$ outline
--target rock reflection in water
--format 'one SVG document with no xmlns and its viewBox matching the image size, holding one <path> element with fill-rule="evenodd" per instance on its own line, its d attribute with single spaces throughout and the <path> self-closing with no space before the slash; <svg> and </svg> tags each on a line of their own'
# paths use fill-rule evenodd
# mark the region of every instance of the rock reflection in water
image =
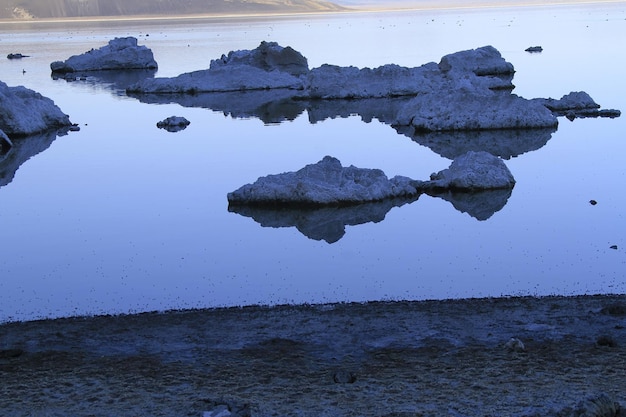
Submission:
<svg viewBox="0 0 626 417">
<path fill-rule="evenodd" d="M 221 112 L 226 116 L 243 119 L 255 117 L 261 120 L 266 124 L 274 124 L 294 120 L 307 109 L 307 103 L 298 99 L 298 95 L 293 90 L 281 89 L 273 90 L 258 90 L 222 93 L 174 94 L 146 94 L 136 95 L 129 93 L 128 95 L 148 104 L 167 104 L 174 103 L 186 107 L 203 108 Z"/>
<path fill-rule="evenodd" d="M 50 76 L 55 80 L 64 80 L 69 83 L 76 83 L 76 85 L 89 85 L 93 87 L 104 88 L 110 89 L 114 95 L 122 96 L 126 96 L 126 88 L 146 78 L 154 78 L 157 70 L 128 70 L 124 71 L 112 70 L 98 71 L 75 72 L 64 74 L 58 74 L 54 73 Z"/>
<path fill-rule="evenodd" d="M 359 116 L 363 122 L 368 123 L 375 119 L 385 124 L 392 125 L 399 110 L 413 97 L 395 97 L 360 99 L 314 100 L 302 99 L 297 91 L 282 89 L 238 92 L 190 94 L 153 94 L 129 95 L 145 103 L 154 104 L 163 104 L 176 103 L 184 107 L 206 108 L 234 118 L 258 118 L 266 124 L 274 124 L 295 119 L 306 111 L 311 124 L 329 119 Z M 397 132 L 449 159 L 453 159 L 470 151 L 486 151 L 505 160 L 543 147 L 550 139 L 556 128 L 533 129 L 513 129 L 435 132 L 416 132 L 414 128 L 409 126 L 392 126 Z"/>
<path fill-rule="evenodd" d="M 32 157 L 48 149 L 54 140 L 59 136 L 66 135 L 69 129 L 68 127 L 58 131 L 54 130 L 47 132 L 30 136 L 20 137 L 12 139 L 12 146 L 6 152 L 0 153 L 0 187 L 7 185 L 11 182 L 20 166 Z"/>
<path fill-rule="evenodd" d="M 393 199 L 344 207 L 330 207 L 298 209 L 294 208 L 281 208 L 246 206 L 229 206 L 228 211 L 253 219 L 263 227 L 279 228 L 294 227 L 304 235 L 313 240 L 323 240 L 330 244 L 337 242 L 346 234 L 345 226 L 353 226 L 371 222 L 376 223 L 383 221 L 386 215 L 392 208 L 401 206 L 417 201 L 418 197 L 410 199 Z M 448 191 L 440 193 L 431 193 L 430 195 L 450 202 L 456 210 L 469 215 L 480 221 L 485 221 L 505 206 L 512 193 L 512 189 L 500 189 L 475 192 L 458 192 Z"/>
<path fill-rule="evenodd" d="M 381 222 L 392 208 L 399 207 L 417 200 L 417 196 L 410 199 L 393 199 L 344 207 L 328 207 L 304 209 L 288 208 L 255 207 L 247 206 L 229 206 L 228 210 L 246 217 L 250 217 L 264 227 L 280 228 L 285 227 L 295 227 L 304 235 L 313 240 L 323 240 L 330 244 L 337 242 L 345 235 L 345 226 L 353 226 L 371 222 L 376 223 Z"/>
<path fill-rule="evenodd" d="M 538 150 L 547 144 L 556 128 L 526 129 L 508 129 L 473 131 L 421 132 L 416 132 L 413 127 L 394 127 L 399 134 L 405 135 L 421 145 L 428 147 L 436 153 L 448 159 L 454 159 L 470 151 L 485 151 L 506 160 L 528 152 Z"/>
<path fill-rule="evenodd" d="M 308 115 L 308 121 L 313 124 L 329 119 L 357 116 L 364 122 L 369 123 L 375 119 L 395 129 L 398 134 L 404 136 L 444 157 L 452 160 L 470 151 L 485 151 L 503 159 L 509 159 L 541 148 L 549 141 L 556 128 L 534 129 L 515 129 L 433 132 L 417 132 L 411 126 L 392 126 L 399 111 L 410 100 L 412 96 L 357 99 L 341 99 L 329 100 L 304 98 L 301 91 L 286 89 L 271 89 L 234 92 L 187 94 L 126 94 L 146 104 L 166 104 L 175 103 L 185 107 L 207 109 L 220 112 L 227 116 L 244 119 L 257 118 L 266 124 L 273 124 L 294 120 L 306 111 Z M 414 202 L 415 198 L 409 201 L 391 200 L 348 207 L 329 207 L 310 209 L 280 209 L 261 207 L 229 206 L 229 211 L 251 218 L 264 227 L 295 227 L 303 234 L 311 239 L 335 243 L 345 235 L 345 226 L 382 221 L 391 208 Z M 480 221 L 487 220 L 504 207 L 512 193 L 512 189 L 502 189 L 469 193 L 447 191 L 428 195 L 449 201 L 456 210 L 467 214 Z M 108 81 L 117 87 L 131 80 L 112 81 L 109 77 Z"/>
<path fill-rule="evenodd" d="M 484 221 L 488 219 L 494 214 L 504 207 L 512 193 L 512 189 L 499 189 L 495 190 L 488 190 L 472 193 L 448 191 L 442 193 L 430 194 L 434 197 L 437 197 L 450 202 L 456 210 L 466 213 L 480 221 Z"/>
</svg>

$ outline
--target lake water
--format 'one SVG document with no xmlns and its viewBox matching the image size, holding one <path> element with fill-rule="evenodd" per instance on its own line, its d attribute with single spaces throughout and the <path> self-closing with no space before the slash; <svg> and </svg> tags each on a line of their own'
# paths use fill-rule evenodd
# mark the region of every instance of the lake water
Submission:
<svg viewBox="0 0 626 417">
<path fill-rule="evenodd" d="M 321 220 L 300 215 L 300 231 L 286 215 L 273 212 L 273 228 L 228 210 L 226 194 L 264 175 L 296 170 L 331 154 L 347 165 L 382 169 L 389 176 L 401 174 L 421 180 L 449 165 L 450 159 L 387 126 L 348 109 L 345 114 L 322 108 L 319 121 L 313 108 L 282 113 L 283 123 L 266 123 L 257 116 L 239 117 L 235 109 L 214 104 L 209 108 L 143 103 L 124 94 L 119 80 L 69 82 L 51 79 L 49 64 L 106 44 L 114 36 L 135 36 L 153 51 L 159 66 L 158 77 L 207 68 L 210 60 L 236 49 L 254 49 L 263 39 L 295 48 L 308 58 L 311 69 L 325 63 L 374 67 L 389 63 L 415 67 L 453 52 L 493 44 L 516 69 L 514 92 L 524 97 L 559 97 L 571 91 L 586 91 L 604 108 L 626 109 L 624 89 L 626 2 L 572 6 L 347 14 L 290 17 L 161 21 L 54 24 L 0 24 L 0 54 L 18 52 L 32 56 L 21 60 L 0 59 L 0 79 L 9 85 L 24 85 L 50 98 L 82 128 L 43 145 L 13 173 L 4 165 L 0 199 L 0 229 L 2 233 L 0 272 L 0 321 L 94 314 L 256 304 L 311 303 L 407 299 L 411 300 L 518 295 L 621 293 L 626 291 L 626 208 L 625 118 L 561 120 L 558 130 L 544 138 L 545 146 L 529 147 L 505 162 L 518 182 L 509 197 L 484 197 L 487 212 L 464 213 L 462 203 L 422 195 L 417 201 L 393 208 L 381 218 L 348 222 L 343 235 L 340 219 L 331 216 Z M 171 115 L 185 116 L 192 124 L 177 134 L 155 128 L 157 122 Z M 524 48 L 540 44 L 545 52 L 531 55 Z"/>
</svg>

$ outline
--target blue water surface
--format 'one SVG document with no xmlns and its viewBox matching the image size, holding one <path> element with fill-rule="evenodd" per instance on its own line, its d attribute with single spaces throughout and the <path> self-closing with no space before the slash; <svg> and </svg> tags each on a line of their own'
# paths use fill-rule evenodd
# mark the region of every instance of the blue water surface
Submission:
<svg viewBox="0 0 626 417">
<path fill-rule="evenodd" d="M 382 169 L 388 176 L 403 175 L 422 180 L 449 165 L 451 160 L 374 118 L 364 120 L 360 114 L 340 114 L 312 123 L 312 112 L 305 110 L 275 124 L 254 116 L 236 117 L 223 109 L 188 107 L 178 103 L 150 104 L 126 95 L 117 80 L 57 81 L 50 76 L 49 64 L 106 44 L 112 37 L 133 36 L 152 50 L 159 65 L 158 77 L 207 68 L 211 60 L 236 49 L 253 49 L 263 40 L 293 47 L 308 58 L 310 67 L 330 64 L 374 67 L 389 63 L 415 67 L 457 51 L 493 44 L 516 69 L 514 93 L 526 97 L 559 97 L 572 91 L 586 91 L 604 108 L 626 109 L 623 81 L 625 56 L 618 41 L 626 36 L 626 3 L 585 5 L 266 17 L 102 22 L 0 24 L 0 54 L 20 52 L 31 57 L 20 60 L 0 59 L 0 80 L 10 85 L 23 85 L 51 98 L 82 130 L 51 139 L 7 177 L 0 188 L 0 251 L 0 321 L 96 314 L 256 304 L 315 303 L 406 299 L 411 300 L 519 295 L 623 293 L 626 289 L 625 149 L 625 118 L 561 120 L 558 128 L 539 149 L 529 150 L 505 161 L 518 182 L 503 206 L 485 216 L 465 212 L 444 199 L 422 195 L 417 201 L 392 208 L 381 218 L 342 227 L 330 224 L 326 235 L 288 225 L 274 228 L 228 210 L 226 194 L 264 175 L 296 170 L 331 154 L 345 165 Z M 188 128 L 175 134 L 157 128 L 155 123 L 174 114 L 192 121 Z M 538 55 L 523 50 L 539 44 L 545 49 Z"/>
</svg>

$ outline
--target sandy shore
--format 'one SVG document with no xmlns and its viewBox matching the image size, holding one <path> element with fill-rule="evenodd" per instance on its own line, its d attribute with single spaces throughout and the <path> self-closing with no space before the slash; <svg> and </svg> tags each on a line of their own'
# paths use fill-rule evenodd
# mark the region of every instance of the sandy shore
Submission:
<svg viewBox="0 0 626 417">
<path fill-rule="evenodd" d="M 626 405 L 626 296 L 592 296 L 584 297 L 515 298 L 306 306 L 258 307 L 153 313 L 112 317 L 77 318 L 5 324 L 0 326 L 0 408 L 2 416 L 308 416 L 570 416 L 583 409 L 594 409 L 594 415 L 624 415 L 618 405 Z M 508 342 L 515 337 L 525 346 Z"/>
</svg>

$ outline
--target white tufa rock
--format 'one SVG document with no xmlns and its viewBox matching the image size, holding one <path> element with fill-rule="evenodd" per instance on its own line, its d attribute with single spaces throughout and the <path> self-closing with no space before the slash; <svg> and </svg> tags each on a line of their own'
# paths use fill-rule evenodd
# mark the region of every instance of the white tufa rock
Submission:
<svg viewBox="0 0 626 417">
<path fill-rule="evenodd" d="M 158 65 L 154 59 L 152 51 L 145 46 L 139 46 L 135 37 L 126 37 L 124 38 L 115 38 L 106 45 L 98 49 L 93 49 L 82 54 L 72 56 L 65 61 L 54 61 L 50 66 L 53 73 L 62 73 L 91 71 L 114 70 L 149 69 L 157 69 Z"/>
<path fill-rule="evenodd" d="M 470 191 L 492 189 L 503 189 L 512 188 L 515 184 L 515 179 L 502 159 L 483 151 L 476 152 L 470 151 L 465 154 L 458 157 L 451 163 L 450 167 L 437 173 L 431 174 L 431 180 L 423 183 L 422 187 L 426 189 L 449 189 L 463 191 Z"/>
<path fill-rule="evenodd" d="M 60 109 L 52 100 L 34 91 L 22 86 L 9 87 L 4 83 L 0 81 L 0 129 L 8 136 L 26 136 L 54 129 L 72 125 L 68 115 L 64 114 Z"/>
<path fill-rule="evenodd" d="M 349 205 L 382 200 L 394 197 L 409 196 L 419 194 L 412 184 L 412 180 L 406 177 L 395 177 L 389 180 L 384 172 L 378 169 L 368 169 L 351 167 L 342 167 L 340 161 L 334 157 L 326 156 L 320 162 L 306 166 L 298 171 L 263 177 L 259 178 L 255 183 L 246 185 L 227 195 L 229 203 L 234 204 L 259 205 L 298 206 Z"/>
</svg>

